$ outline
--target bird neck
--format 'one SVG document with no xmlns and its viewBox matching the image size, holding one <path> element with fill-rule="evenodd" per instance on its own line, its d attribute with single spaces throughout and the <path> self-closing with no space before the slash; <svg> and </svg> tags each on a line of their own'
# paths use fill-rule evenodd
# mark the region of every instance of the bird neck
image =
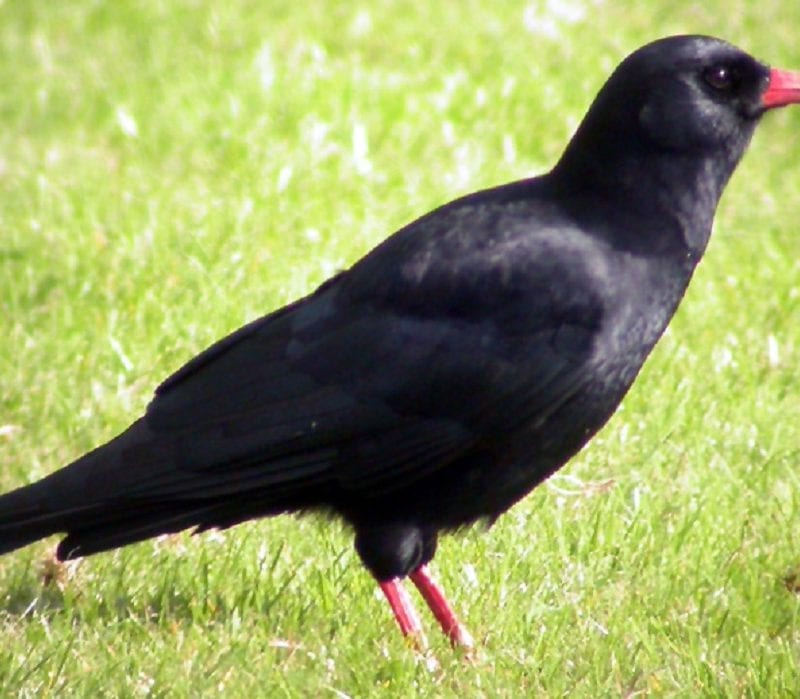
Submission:
<svg viewBox="0 0 800 699">
<path fill-rule="evenodd" d="M 607 232 L 615 238 L 614 243 L 637 251 L 661 254 L 671 251 L 698 261 L 707 245 L 715 212 L 723 189 L 736 165 L 722 154 L 712 152 L 685 154 L 643 147 L 627 138 L 625 144 L 609 138 L 607 143 L 595 143 L 588 149 L 577 139 L 577 135 L 551 173 L 556 188 L 560 190 L 566 207 L 581 216 L 587 216 L 596 229 L 603 229 L 603 219 L 615 222 L 614 229 Z"/>
</svg>

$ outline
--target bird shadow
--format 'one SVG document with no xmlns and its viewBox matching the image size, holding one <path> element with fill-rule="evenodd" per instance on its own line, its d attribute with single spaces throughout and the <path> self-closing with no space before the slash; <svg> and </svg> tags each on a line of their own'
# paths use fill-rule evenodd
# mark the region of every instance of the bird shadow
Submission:
<svg viewBox="0 0 800 699">
<path fill-rule="evenodd" d="M 78 620 L 83 619 L 111 623 L 123 620 L 135 619 L 142 623 L 160 623 L 221 622 L 234 617 L 240 617 L 244 612 L 267 617 L 294 580 L 296 573 L 261 579 L 257 587 L 241 586 L 241 594 L 232 595 L 223 591 L 215 592 L 213 586 L 205 587 L 201 594 L 196 587 L 178 585 L 168 566 L 160 583 L 152 586 L 132 586 L 123 566 L 119 571 L 116 583 L 107 580 L 102 594 L 92 593 L 93 586 L 79 570 L 84 559 L 62 563 L 52 555 L 38 561 L 32 561 L 19 572 L 0 597 L 0 613 L 15 618 L 19 621 L 30 621 L 42 616 L 52 617 L 61 614 L 68 614 Z"/>
</svg>

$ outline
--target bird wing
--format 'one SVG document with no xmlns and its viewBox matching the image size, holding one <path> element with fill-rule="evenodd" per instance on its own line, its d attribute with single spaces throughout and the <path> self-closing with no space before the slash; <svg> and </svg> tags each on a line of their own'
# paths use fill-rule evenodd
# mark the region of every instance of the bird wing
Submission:
<svg viewBox="0 0 800 699">
<path fill-rule="evenodd" d="M 402 477 L 413 479 L 469 448 L 475 438 L 466 426 L 450 416 L 421 415 L 392 404 L 391 383 L 421 360 L 407 357 L 384 330 L 394 327 L 391 317 L 361 317 L 351 309 L 349 323 L 339 311 L 327 319 L 335 328 L 301 342 L 293 331 L 297 316 L 289 313 L 266 317 L 212 347 L 160 387 L 145 416 L 156 442 L 170 445 L 169 461 L 176 466 L 142 482 L 140 494 L 152 497 L 157 490 L 172 497 L 211 497 L 232 494 L 247 489 L 270 488 L 274 497 L 334 480 L 349 488 L 381 488 Z M 325 299 L 311 298 L 306 312 L 316 313 L 318 304 L 328 305 Z M 428 340 L 422 340 L 424 353 L 431 354 L 435 349 Z"/>
<path fill-rule="evenodd" d="M 458 208 L 421 219 L 307 298 L 247 326 L 200 354 L 160 386 L 145 418 L 159 441 L 169 444 L 174 468 L 141 485 L 145 492 L 184 497 L 226 495 L 252 488 L 269 488 L 277 495 L 334 482 L 347 489 L 373 494 L 394 490 L 449 464 L 481 442 L 525 422 L 542 421 L 575 393 L 586 379 L 585 368 L 600 321 L 601 306 L 588 290 L 573 291 L 574 264 L 561 263 L 531 235 L 527 247 L 519 244 L 514 215 L 506 222 L 495 220 L 489 229 L 503 232 L 494 242 L 448 244 L 446 235 L 465 224 L 464 212 Z M 473 210 L 468 226 L 482 227 Z M 429 246 L 430 239 L 438 240 L 443 249 Z"/>
</svg>

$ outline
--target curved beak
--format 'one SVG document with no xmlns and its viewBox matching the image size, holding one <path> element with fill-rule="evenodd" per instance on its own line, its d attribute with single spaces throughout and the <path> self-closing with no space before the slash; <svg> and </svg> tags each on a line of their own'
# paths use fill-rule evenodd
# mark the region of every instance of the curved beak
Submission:
<svg viewBox="0 0 800 699">
<path fill-rule="evenodd" d="M 769 75 L 769 82 L 762 96 L 762 105 L 765 109 L 769 109 L 783 106 L 795 103 L 800 103 L 800 73 L 776 69 L 771 69 Z"/>
</svg>

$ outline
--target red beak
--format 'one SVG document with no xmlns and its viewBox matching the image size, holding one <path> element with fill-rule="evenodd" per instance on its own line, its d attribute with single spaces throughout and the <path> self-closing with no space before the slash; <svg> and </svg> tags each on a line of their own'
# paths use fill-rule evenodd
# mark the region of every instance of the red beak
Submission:
<svg viewBox="0 0 800 699">
<path fill-rule="evenodd" d="M 769 109 L 796 103 L 800 103 L 800 73 L 775 69 L 770 69 L 769 82 L 767 88 L 762 96 L 762 105 L 765 109 Z"/>
</svg>

